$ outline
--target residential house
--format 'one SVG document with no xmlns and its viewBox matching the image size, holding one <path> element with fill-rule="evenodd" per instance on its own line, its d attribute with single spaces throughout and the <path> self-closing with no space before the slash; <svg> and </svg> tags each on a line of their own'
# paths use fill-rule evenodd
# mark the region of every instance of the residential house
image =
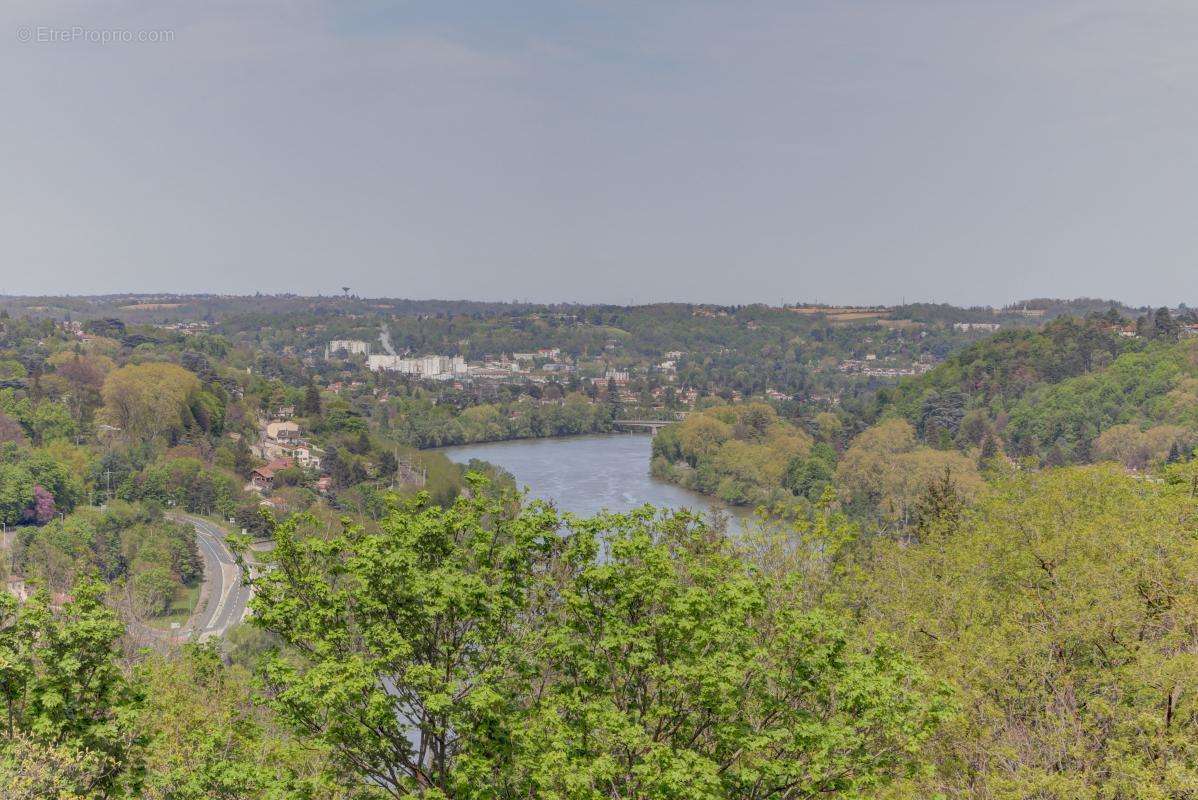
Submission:
<svg viewBox="0 0 1198 800">
<path fill-rule="evenodd" d="M 268 423 L 265 427 L 265 431 L 267 438 L 279 443 L 286 443 L 293 442 L 300 439 L 300 428 L 298 424 L 293 421 L 288 420 L 286 421 L 277 421 Z"/>
<path fill-rule="evenodd" d="M 306 469 L 319 470 L 321 466 L 321 459 L 316 448 L 305 442 L 301 442 L 293 446 L 284 448 L 288 455 L 293 458 L 298 465 Z"/>
<path fill-rule="evenodd" d="M 259 491 L 267 491 L 273 488 L 275 476 L 278 472 L 295 466 L 294 460 L 289 457 L 282 457 L 274 460 L 263 466 L 252 471 L 250 484 L 252 489 Z"/>
</svg>

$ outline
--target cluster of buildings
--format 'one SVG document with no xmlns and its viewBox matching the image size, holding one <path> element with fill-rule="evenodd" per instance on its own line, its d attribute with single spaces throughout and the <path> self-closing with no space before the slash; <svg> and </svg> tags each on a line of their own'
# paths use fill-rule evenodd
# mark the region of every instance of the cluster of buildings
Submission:
<svg viewBox="0 0 1198 800">
<path fill-rule="evenodd" d="M 153 326 L 159 329 L 171 331 L 190 336 L 207 332 L 211 329 L 211 324 L 207 321 L 201 320 L 199 321 L 181 321 L 161 324 Z"/>
<path fill-rule="evenodd" d="M 384 354 L 367 355 L 367 366 L 372 371 L 392 371 L 415 376 L 436 379 L 448 379 L 467 374 L 468 366 L 463 356 L 448 356 L 434 355 L 419 357 L 412 357 Z"/>
<path fill-rule="evenodd" d="M 921 375 L 931 370 L 935 365 L 935 361 L 928 356 L 924 356 L 918 361 L 906 367 L 892 366 L 878 360 L 876 354 L 867 354 L 864 359 L 850 359 L 842 361 L 838 366 L 839 372 L 851 374 L 859 374 L 868 377 L 897 379 L 897 378 Z"/>
<path fill-rule="evenodd" d="M 336 356 L 364 356 L 367 368 L 375 372 L 395 372 L 410 376 L 436 380 L 454 380 L 464 378 L 490 379 L 499 381 L 528 376 L 535 371 L 560 374 L 572 372 L 576 367 L 564 362 L 560 348 L 542 348 L 532 352 L 514 353 L 510 356 L 486 357 L 482 362 L 468 363 L 463 356 L 431 355 L 420 356 L 392 354 L 372 353 L 370 343 L 359 340 L 333 340 L 326 345 L 325 358 Z"/>
<path fill-rule="evenodd" d="M 602 377 L 591 378 L 592 382 L 596 384 L 606 384 L 610 383 L 619 386 L 626 386 L 630 380 L 630 372 L 623 370 L 608 369 Z"/>
<path fill-rule="evenodd" d="M 275 474 L 281 470 L 296 466 L 309 470 L 321 470 L 321 451 L 306 439 L 297 423 L 291 420 L 275 420 L 266 423 L 261 430 L 260 441 L 251 448 L 254 454 L 267 463 L 253 472 L 248 488 L 257 492 L 269 491 L 273 486 Z"/>
</svg>

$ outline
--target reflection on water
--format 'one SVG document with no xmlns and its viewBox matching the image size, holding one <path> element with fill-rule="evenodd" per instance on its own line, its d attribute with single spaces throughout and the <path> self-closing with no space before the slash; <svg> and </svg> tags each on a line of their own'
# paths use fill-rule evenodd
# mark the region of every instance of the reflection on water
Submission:
<svg viewBox="0 0 1198 800">
<path fill-rule="evenodd" d="M 721 510 L 731 515 L 733 528 L 739 519 L 751 516 L 746 509 L 729 509 L 713 499 L 652 477 L 649 473 L 651 437 L 641 434 L 613 434 L 550 439 L 533 439 L 443 448 L 441 452 L 454 461 L 463 463 L 475 458 L 498 465 L 514 475 L 518 486 L 527 486 L 531 497 L 553 501 L 559 509 L 582 515 L 591 515 L 601 510 L 624 511 L 648 503 L 658 507 L 689 508 L 699 511 Z"/>
</svg>

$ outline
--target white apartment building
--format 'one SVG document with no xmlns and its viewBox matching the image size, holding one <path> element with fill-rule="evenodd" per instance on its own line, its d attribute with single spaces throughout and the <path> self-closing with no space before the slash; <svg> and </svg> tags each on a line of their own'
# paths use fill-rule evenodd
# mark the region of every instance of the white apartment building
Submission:
<svg viewBox="0 0 1198 800">
<path fill-rule="evenodd" d="M 369 356 L 370 352 L 370 343 L 359 340 L 333 340 L 327 344 L 324 357 L 328 358 L 334 354 L 339 353 L 344 353 L 350 355 L 360 355 Z"/>
<path fill-rule="evenodd" d="M 464 374 L 468 371 L 465 359 L 459 355 L 453 357 L 437 355 L 432 355 L 415 358 L 387 355 L 370 355 L 367 359 L 368 368 L 374 371 L 393 371 L 411 375 L 427 377 L 450 374 Z"/>
</svg>

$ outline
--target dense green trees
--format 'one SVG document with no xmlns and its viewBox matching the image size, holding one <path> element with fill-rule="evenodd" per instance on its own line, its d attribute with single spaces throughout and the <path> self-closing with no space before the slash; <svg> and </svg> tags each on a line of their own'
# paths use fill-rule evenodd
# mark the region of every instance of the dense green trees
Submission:
<svg viewBox="0 0 1198 800">
<path fill-rule="evenodd" d="M 233 667 L 205 647 L 147 659 L 132 672 L 120 667 L 119 624 L 102 603 L 102 586 L 84 581 L 59 612 L 42 596 L 21 607 L 0 596 L 0 695 L 8 728 L 0 737 L 0 792 L 12 797 L 335 797 L 764 799 L 797 796 L 913 800 L 941 796 L 992 800 L 1183 799 L 1198 789 L 1198 708 L 1193 651 L 1198 612 L 1195 475 L 1193 464 L 1177 464 L 1161 483 L 1141 480 L 1113 467 L 1062 468 L 1002 477 L 970 501 L 944 472 L 913 505 L 918 536 L 869 536 L 829 507 L 789 524 L 775 520 L 734 542 L 685 513 L 633 512 L 578 520 L 475 484 L 473 497 L 442 508 L 410 500 L 374 523 L 333 533 L 298 516 L 274 529 L 273 569 L 258 573 L 255 624 L 269 636 L 238 643 Z M 241 663 L 257 661 L 260 652 L 264 695 L 257 698 Z"/>
<path fill-rule="evenodd" d="M 967 497 L 975 496 L 983 486 L 974 461 L 955 450 L 937 450 L 920 443 L 912 426 L 902 419 L 891 419 L 870 428 L 854 439 L 837 466 L 836 480 L 841 499 L 858 516 L 867 519 L 875 526 L 904 528 L 910 524 L 917 504 L 929 486 L 945 472 L 949 472 L 959 491 Z"/>
<path fill-rule="evenodd" d="M 118 643 L 124 626 L 103 603 L 104 585 L 86 580 L 74 586 L 73 597 L 57 612 L 50 607 L 48 593 L 40 593 L 21 606 L 8 593 L 0 593 L 0 699 L 3 703 L 5 737 L 0 738 L 0 796 L 91 798 L 132 796 L 141 776 L 135 762 L 142 743 L 133 725 L 139 696 L 118 665 Z"/>
<path fill-rule="evenodd" d="M 119 495 L 125 499 L 151 502 L 161 506 L 170 506 L 201 514 L 217 513 L 223 516 L 231 514 L 243 497 L 242 482 L 236 475 L 206 464 L 198 458 L 184 456 L 159 460 L 122 482 L 119 488 Z"/>
<path fill-rule="evenodd" d="M 103 390 L 105 422 L 119 432 L 121 438 L 129 442 L 148 441 L 164 435 L 173 429 L 182 429 L 189 399 L 200 389 L 200 383 L 194 374 L 174 364 L 156 362 L 138 365 L 127 365 L 111 372 L 105 380 Z"/>
<path fill-rule="evenodd" d="M 782 484 L 793 494 L 813 502 L 820 499 L 833 482 L 837 455 L 834 449 L 825 442 L 817 442 L 808 454 L 795 456 L 788 465 Z"/>
<path fill-rule="evenodd" d="M 916 419 L 928 392 L 961 392 L 988 404 L 994 397 L 1009 400 L 1020 397 L 1032 386 L 1042 383 L 1055 383 L 1100 368 L 1122 354 L 1143 348 L 1142 342 L 1121 336 L 1110 321 L 1098 316 L 1082 320 L 1063 316 L 1040 329 L 1004 330 L 953 355 L 926 375 L 905 381 L 898 388 L 879 391 L 875 399 L 878 409 L 895 408 L 910 420 Z"/>
<path fill-rule="evenodd" d="M 533 402 L 528 398 L 508 403 L 472 405 L 458 410 L 423 397 L 396 398 L 379 416 L 379 427 L 384 434 L 407 445 L 422 448 L 502 440 L 608 432 L 612 430 L 612 416 L 609 408 L 589 402 L 584 396 L 574 393 L 566 396 L 562 401 L 543 404 Z"/>
<path fill-rule="evenodd" d="M 585 520 L 559 517 L 544 505 L 522 508 L 513 496 L 493 498 L 476 483 L 474 496 L 443 510 L 408 503 L 370 530 L 354 526 L 331 538 L 304 536 L 301 517 L 276 528 L 272 567 L 255 579 L 254 624 L 274 633 L 290 648 L 269 658 L 265 671 L 273 708 L 298 731 L 326 745 L 340 764 L 397 797 L 594 799 L 611 797 L 710 798 L 857 797 L 918 768 L 920 747 L 947 710 L 910 662 L 892 650 L 865 644 L 834 618 L 801 605 L 790 579 L 754 570 L 732 543 L 687 514 L 656 514 L 652 509 Z"/>
<path fill-rule="evenodd" d="M 144 780 L 140 796 L 146 800 L 207 800 L 221 797 L 240 800 L 273 800 L 331 798 L 340 793 L 321 773 L 329 766 L 324 752 L 313 742 L 300 743 L 279 730 L 267 710 L 255 701 L 250 673 L 239 665 L 225 666 L 218 648 L 208 645 L 189 645 L 171 656 L 153 655 L 138 666 L 133 675 L 145 698 L 137 717 L 136 728 L 145 743 L 143 763 Z"/>
<path fill-rule="evenodd" d="M 82 486 L 79 476 L 70 473 L 67 466 L 45 450 L 30 451 L 0 448 L 0 521 L 10 526 L 24 522 L 46 523 L 58 513 L 70 512 L 82 497 Z"/>
<path fill-rule="evenodd" d="M 1102 370 L 1061 382 L 1037 387 L 1011 408 L 1009 422 L 1004 434 L 1016 454 L 1036 454 L 1058 442 L 1072 462 L 1092 459 L 1095 440 L 1103 431 L 1117 424 L 1173 421 L 1191 423 L 1198 421 L 1185 403 L 1168 405 L 1164 402 L 1186 374 L 1193 371 L 1193 342 L 1169 346 L 1156 346 L 1144 352 L 1124 355 Z"/>
<path fill-rule="evenodd" d="M 11 553 L 11 564 L 19 574 L 57 592 L 67 592 L 73 584 L 90 576 L 98 576 L 116 588 L 128 586 L 135 613 L 141 616 L 153 616 L 162 613 L 173 598 L 200 580 L 202 567 L 191 526 L 172 522 L 142 507 L 117 501 L 104 510 L 84 509 L 40 527 L 28 526 L 20 530 Z"/>
<path fill-rule="evenodd" d="M 49 397 L 33 399 L 27 396 L 21 397 L 11 388 L 0 389 L 0 410 L 7 419 L 17 422 L 21 426 L 20 438 L 10 424 L 5 426 L 9 431 L 3 439 L 10 441 L 20 441 L 25 438 L 35 444 L 44 444 L 57 440 L 74 438 L 78 432 L 78 424 L 72 417 L 67 405 Z"/>
<path fill-rule="evenodd" d="M 216 797 L 241 800 L 348 797 L 323 772 L 328 763 L 313 744 L 301 745 L 276 727 L 266 711 L 254 703 L 247 672 L 242 667 L 225 667 L 214 647 L 190 646 L 172 656 L 152 655 L 131 671 L 123 666 L 119 643 L 124 626 L 103 603 L 104 586 L 85 580 L 72 589 L 72 599 L 55 609 L 44 592 L 20 606 L 8 594 L 0 594 L 0 787 L 0 795 L 9 800 L 100 800 L 107 797 L 152 800 L 205 800 Z M 369 790 L 362 786 L 353 796 L 365 796 Z"/>
<path fill-rule="evenodd" d="M 863 422 L 899 415 L 912 423 L 922 441 L 941 450 L 955 447 L 966 452 L 990 439 L 992 450 L 1050 465 L 1113 459 L 1138 470 L 1161 464 L 1175 448 L 1180 455 L 1190 451 L 1198 423 L 1198 358 L 1194 340 L 1178 341 L 1179 324 L 1165 311 L 1151 316 L 1141 339 L 1121 336 L 1126 320 L 1103 315 L 1077 320 L 1067 318 L 1056 320 L 1039 331 L 1005 332 L 965 349 L 923 377 L 878 392 L 871 402 L 855 409 Z"/>
<path fill-rule="evenodd" d="M 898 635 L 908 653 L 957 688 L 963 716 L 936 744 L 938 770 L 911 797 L 1036 798 L 1185 798 L 1198 789 L 1198 708 L 1194 664 L 1194 626 L 1198 618 L 1198 592 L 1191 577 L 1198 565 L 1194 524 L 1198 510 L 1188 475 L 1176 484 L 1146 483 L 1104 466 L 1050 470 L 1001 482 L 995 491 L 958 518 L 928 530 L 919 544 L 878 540 L 849 592 L 870 626 Z"/>
<path fill-rule="evenodd" d="M 796 459 L 805 459 L 811 449 L 812 439 L 805 431 L 780 418 L 772 407 L 763 403 L 750 403 L 736 406 L 718 406 L 690 414 L 684 421 L 664 428 L 654 437 L 652 469 L 655 475 L 676 481 L 689 488 L 714 495 L 731 504 L 768 503 L 791 493 Z"/>
</svg>

